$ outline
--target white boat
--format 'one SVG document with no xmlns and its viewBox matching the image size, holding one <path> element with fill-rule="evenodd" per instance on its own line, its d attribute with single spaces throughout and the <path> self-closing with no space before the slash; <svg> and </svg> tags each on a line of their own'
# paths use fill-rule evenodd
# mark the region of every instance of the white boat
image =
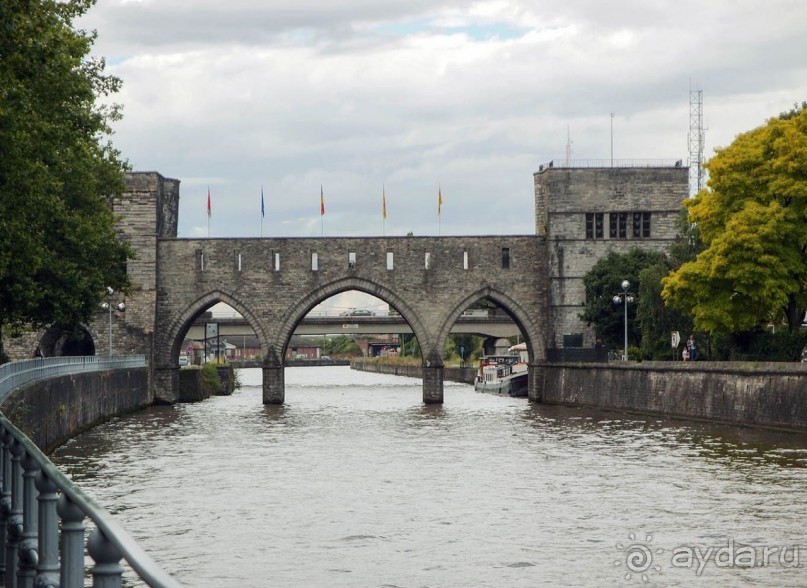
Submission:
<svg viewBox="0 0 807 588">
<path fill-rule="evenodd" d="M 526 361 L 526 344 L 511 347 L 508 354 L 484 356 L 480 358 L 479 370 L 475 380 L 475 391 L 483 392 L 522 397 L 526 397 L 528 393 L 528 367 Z"/>
</svg>

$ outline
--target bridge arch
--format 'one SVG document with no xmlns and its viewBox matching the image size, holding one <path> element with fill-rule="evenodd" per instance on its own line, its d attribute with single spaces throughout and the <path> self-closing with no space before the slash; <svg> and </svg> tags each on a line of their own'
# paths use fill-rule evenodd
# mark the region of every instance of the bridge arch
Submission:
<svg viewBox="0 0 807 588">
<path fill-rule="evenodd" d="M 310 292 L 299 301 L 290 307 L 287 314 L 281 318 L 276 340 L 277 346 L 283 356 L 293 333 L 300 322 L 316 305 L 333 296 L 347 291 L 354 290 L 374 296 L 392 305 L 409 325 L 420 343 L 422 348 L 430 342 L 433 337 L 425 327 L 420 317 L 410 305 L 389 288 L 376 282 L 364 278 L 351 276 L 329 282 Z"/>
<path fill-rule="evenodd" d="M 486 285 L 457 302 L 448 313 L 437 334 L 435 344 L 434 353 L 440 353 L 442 362 L 442 354 L 452 327 L 464 311 L 473 304 L 484 299 L 490 300 L 499 306 L 511 317 L 523 334 L 527 345 L 529 360 L 529 393 L 531 399 L 537 400 L 542 389 L 542 372 L 537 366 L 545 360 L 546 347 L 545 334 L 544 330 L 531 319 L 529 312 L 516 300 L 502 291 L 490 285 Z"/>
<path fill-rule="evenodd" d="M 176 368 L 174 361 L 181 349 L 182 337 L 188 330 L 194 321 L 200 314 L 216 304 L 222 302 L 229 305 L 243 316 L 253 330 L 263 349 L 269 349 L 270 338 L 267 334 L 263 324 L 252 310 L 250 306 L 239 298 L 223 290 L 215 289 L 201 295 L 189 303 L 172 319 L 160 331 L 161 335 L 155 346 L 154 356 L 158 366 Z"/>
</svg>

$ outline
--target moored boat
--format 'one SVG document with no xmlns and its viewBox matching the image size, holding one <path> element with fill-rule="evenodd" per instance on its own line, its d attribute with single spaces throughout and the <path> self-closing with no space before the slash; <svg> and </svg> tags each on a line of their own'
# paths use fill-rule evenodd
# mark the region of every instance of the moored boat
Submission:
<svg viewBox="0 0 807 588">
<path fill-rule="evenodd" d="M 528 396 L 528 367 L 526 361 L 526 345 L 523 353 L 511 353 L 499 355 L 488 355 L 480 358 L 479 370 L 475 380 L 475 391 L 522 397 Z M 510 351 L 516 351 L 520 352 L 523 350 L 511 348 Z"/>
</svg>

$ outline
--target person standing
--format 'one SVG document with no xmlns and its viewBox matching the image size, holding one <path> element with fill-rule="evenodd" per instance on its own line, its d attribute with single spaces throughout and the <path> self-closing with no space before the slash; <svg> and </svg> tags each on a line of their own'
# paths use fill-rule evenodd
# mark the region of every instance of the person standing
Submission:
<svg viewBox="0 0 807 588">
<path fill-rule="evenodd" d="M 691 334 L 689 338 L 686 343 L 686 347 L 688 351 L 689 358 L 690 362 L 696 360 L 697 356 L 696 344 L 694 334 Z"/>
</svg>

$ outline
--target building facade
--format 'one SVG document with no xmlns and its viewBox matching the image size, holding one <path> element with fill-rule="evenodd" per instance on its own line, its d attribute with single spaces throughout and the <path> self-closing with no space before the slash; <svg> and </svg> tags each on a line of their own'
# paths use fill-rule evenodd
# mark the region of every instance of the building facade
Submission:
<svg viewBox="0 0 807 588">
<path fill-rule="evenodd" d="M 546 237 L 549 247 L 549 305 L 548 348 L 593 347 L 596 333 L 579 318 L 586 303 L 583 278 L 598 260 L 612 252 L 625 253 L 636 247 L 653 251 L 665 251 L 678 235 L 677 221 L 688 193 L 688 169 L 680 161 L 640 163 L 600 162 L 588 166 L 584 161 L 568 165 L 553 163 L 541 166 L 534 176 L 535 196 L 536 234 Z M 619 289 L 619 284 L 614 284 L 615 294 Z"/>
</svg>

